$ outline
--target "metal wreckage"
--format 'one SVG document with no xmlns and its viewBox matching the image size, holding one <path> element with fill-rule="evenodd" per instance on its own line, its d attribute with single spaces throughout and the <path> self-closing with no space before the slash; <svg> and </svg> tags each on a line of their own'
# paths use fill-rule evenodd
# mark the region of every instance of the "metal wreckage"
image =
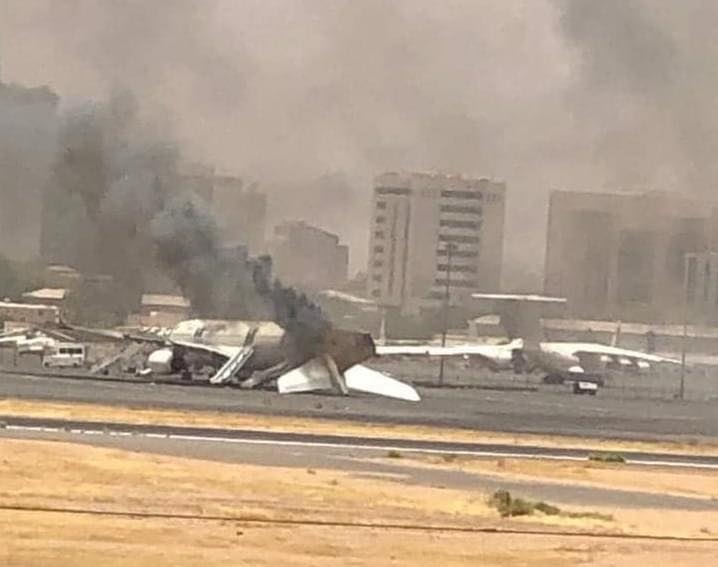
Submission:
<svg viewBox="0 0 718 567">
<path fill-rule="evenodd" d="M 135 353 L 142 349 L 149 350 L 143 373 L 160 375 L 177 374 L 191 375 L 194 370 L 212 368 L 209 383 L 216 385 L 238 383 L 241 388 L 248 389 L 264 387 L 275 381 L 278 392 L 283 394 L 332 390 L 346 396 L 353 390 L 408 401 L 420 401 L 418 391 L 409 385 L 361 364 L 376 355 L 376 347 L 370 334 L 342 330 L 327 326 L 318 331 L 295 326 L 291 331 L 272 321 L 190 319 L 179 323 L 171 329 L 156 329 L 135 333 L 124 333 L 119 331 L 92 329 L 61 323 L 58 330 L 79 339 L 91 337 L 107 340 L 125 341 L 127 344 L 122 352 L 95 365 L 91 372 L 100 373 L 121 358 Z"/>
</svg>

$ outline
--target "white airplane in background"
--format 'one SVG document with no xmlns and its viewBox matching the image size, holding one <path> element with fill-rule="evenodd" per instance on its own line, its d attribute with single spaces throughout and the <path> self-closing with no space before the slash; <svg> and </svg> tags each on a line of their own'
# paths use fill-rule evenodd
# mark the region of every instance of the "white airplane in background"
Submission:
<svg viewBox="0 0 718 567">
<path fill-rule="evenodd" d="M 392 345 L 376 347 L 377 356 L 405 356 L 462 357 L 470 359 L 478 359 L 494 370 L 511 369 L 519 373 L 539 369 L 546 373 L 544 380 L 548 382 L 562 382 L 566 380 L 600 380 L 607 370 L 612 368 L 636 371 L 643 371 L 658 363 L 680 364 L 680 361 L 638 351 L 616 347 L 620 322 L 612 345 L 586 342 L 545 342 L 540 320 L 542 313 L 549 305 L 565 305 L 567 299 L 531 294 L 498 294 L 476 293 L 471 296 L 482 308 L 500 315 L 502 325 L 510 338 L 510 342 L 503 344 L 441 346 L 425 345 Z"/>
<path fill-rule="evenodd" d="M 467 344 L 446 346 L 432 345 L 375 345 L 376 355 L 381 358 L 443 357 L 455 357 L 470 361 L 476 361 L 494 371 L 507 370 L 513 369 L 516 355 L 515 353 L 523 348 L 523 342 L 520 338 L 507 342 L 496 344 Z"/>
</svg>

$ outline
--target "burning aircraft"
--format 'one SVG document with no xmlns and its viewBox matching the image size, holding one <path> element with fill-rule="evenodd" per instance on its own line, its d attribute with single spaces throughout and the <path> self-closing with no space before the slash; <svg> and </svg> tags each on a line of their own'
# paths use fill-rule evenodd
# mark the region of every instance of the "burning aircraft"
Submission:
<svg viewBox="0 0 718 567">
<path fill-rule="evenodd" d="M 208 367 L 212 369 L 209 383 L 217 385 L 239 381 L 240 387 L 246 389 L 257 388 L 275 380 L 279 393 L 295 393 L 330 390 L 346 395 L 353 390 L 408 401 L 420 401 L 418 391 L 409 385 L 360 364 L 376 354 L 374 342 L 369 334 L 345 331 L 327 327 L 311 342 L 296 330 L 292 332 L 272 321 L 256 321 L 193 319 L 180 322 L 173 329 L 133 334 L 119 334 L 113 331 L 97 331 L 63 324 L 67 330 L 89 333 L 98 332 L 106 338 L 156 345 L 147 358 L 146 369 L 155 374 L 188 374 Z"/>
</svg>

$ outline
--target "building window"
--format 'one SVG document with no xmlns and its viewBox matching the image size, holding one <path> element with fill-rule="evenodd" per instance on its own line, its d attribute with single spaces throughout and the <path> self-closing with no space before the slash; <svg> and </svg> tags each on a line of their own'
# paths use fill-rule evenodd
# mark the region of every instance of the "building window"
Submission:
<svg viewBox="0 0 718 567">
<path fill-rule="evenodd" d="M 387 204 L 386 201 L 377 201 L 376 204 L 376 208 L 380 210 L 384 210 L 387 208 Z"/>
<path fill-rule="evenodd" d="M 382 277 L 381 274 L 376 274 L 372 276 L 372 280 L 375 282 L 380 282 L 382 281 Z"/>
<path fill-rule="evenodd" d="M 448 190 L 441 190 L 441 197 L 450 198 L 465 199 L 480 200 L 484 197 L 480 191 L 470 191 Z"/>
<path fill-rule="evenodd" d="M 457 235 L 453 235 L 439 234 L 439 242 L 467 243 L 477 243 L 480 241 L 479 237 L 473 236 Z"/>
<path fill-rule="evenodd" d="M 473 273 L 471 274 L 477 273 L 477 268 L 473 266 L 460 265 L 456 265 L 452 263 L 451 268 L 452 273 L 456 272 L 457 273 Z M 437 264 L 436 269 L 444 272 L 448 271 L 448 264 Z"/>
<path fill-rule="evenodd" d="M 478 285 L 476 280 L 457 280 L 451 279 L 448 285 L 452 288 L 472 288 Z M 435 285 L 447 286 L 447 279 L 438 278 L 434 280 Z"/>
<path fill-rule="evenodd" d="M 386 187 L 377 187 L 374 192 L 378 195 L 407 195 L 411 192 L 409 188 Z"/>
<path fill-rule="evenodd" d="M 481 225 L 481 223 L 476 221 L 450 220 L 440 220 L 440 227 L 453 228 L 459 228 L 478 229 Z"/>
<path fill-rule="evenodd" d="M 482 215 L 482 206 L 472 206 L 450 205 L 440 205 L 440 212 L 445 213 L 457 213 L 478 215 Z"/>
<path fill-rule="evenodd" d="M 452 252 L 452 258 L 475 258 L 479 256 L 478 251 L 472 250 L 458 250 Z M 448 254 L 447 250 L 443 249 L 436 250 L 437 256 L 447 256 Z"/>
<path fill-rule="evenodd" d="M 384 251 L 384 247 L 380 245 L 376 245 L 378 246 L 374 246 L 373 251 L 375 253 L 383 253 Z"/>
<path fill-rule="evenodd" d="M 382 224 L 386 221 L 386 217 L 382 215 L 380 215 L 376 217 L 376 223 L 378 224 Z"/>
<path fill-rule="evenodd" d="M 376 298 L 380 297 L 381 293 L 379 289 L 373 289 L 371 292 L 372 297 L 374 297 Z"/>
<path fill-rule="evenodd" d="M 384 237 L 384 231 L 375 231 L 374 236 L 378 239 L 383 239 Z"/>
<path fill-rule="evenodd" d="M 379 260 L 377 260 L 373 262 L 372 266 L 375 268 L 382 268 L 383 266 L 383 261 Z"/>
</svg>

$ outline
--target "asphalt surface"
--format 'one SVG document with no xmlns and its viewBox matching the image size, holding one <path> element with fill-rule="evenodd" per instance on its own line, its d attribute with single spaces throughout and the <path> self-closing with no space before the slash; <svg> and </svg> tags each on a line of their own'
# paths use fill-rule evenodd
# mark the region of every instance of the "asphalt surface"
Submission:
<svg viewBox="0 0 718 567">
<path fill-rule="evenodd" d="M 718 401 L 695 401 L 623 399 L 572 395 L 568 389 L 560 391 L 499 391 L 495 390 L 419 388 L 423 400 L 418 403 L 403 402 L 374 396 L 352 395 L 348 397 L 333 395 L 280 395 L 270 391 L 246 391 L 228 387 L 186 386 L 44 377 L 0 372 L 0 398 L 11 398 L 81 402 L 129 406 L 325 418 L 379 423 L 433 425 L 492 431 L 580 436 L 584 437 L 655 441 L 668 440 L 698 441 L 718 439 Z"/>
<path fill-rule="evenodd" d="M 518 447 L 507 445 L 428 442 L 405 440 L 383 440 L 325 435 L 275 433 L 241 430 L 221 430 L 190 427 L 142 426 L 123 424 L 22 418 L 5 418 L 5 426 L 0 431 L 0 437 L 54 440 L 231 463 L 301 468 L 318 468 L 350 472 L 369 481 L 378 477 L 414 485 L 464 489 L 488 493 L 502 488 L 532 499 L 546 500 L 563 505 L 611 506 L 692 510 L 718 510 L 718 502 L 702 497 L 667 495 L 644 491 L 585 486 L 562 482 L 522 480 L 461 470 L 453 465 L 442 468 L 426 468 L 399 458 L 389 459 L 388 448 L 396 456 L 448 453 L 484 458 L 517 454 L 533 457 L 564 459 L 585 459 L 588 452 L 540 447 Z M 641 453 L 625 453 L 628 462 L 641 463 L 664 461 L 675 465 L 718 468 L 718 457 L 697 458 L 688 456 Z"/>
<path fill-rule="evenodd" d="M 545 458 L 560 460 L 588 460 L 591 455 L 610 454 L 606 451 L 587 450 L 579 448 L 548 447 L 540 445 L 518 445 L 502 443 L 474 443 L 403 438 L 372 437 L 291 432 L 282 432 L 248 429 L 225 429 L 213 427 L 137 424 L 101 421 L 92 421 L 0 415 L 0 426 L 7 431 L 25 431 L 68 432 L 80 435 L 112 434 L 125 437 L 135 435 L 157 438 L 196 441 L 216 441 L 231 444 L 253 444 L 292 447 L 312 447 L 330 450 L 345 449 L 380 451 L 402 451 L 412 453 L 500 457 Z M 638 465 L 656 465 L 695 468 L 701 467 L 718 469 L 718 456 L 639 451 L 620 451 L 626 463 Z"/>
</svg>

